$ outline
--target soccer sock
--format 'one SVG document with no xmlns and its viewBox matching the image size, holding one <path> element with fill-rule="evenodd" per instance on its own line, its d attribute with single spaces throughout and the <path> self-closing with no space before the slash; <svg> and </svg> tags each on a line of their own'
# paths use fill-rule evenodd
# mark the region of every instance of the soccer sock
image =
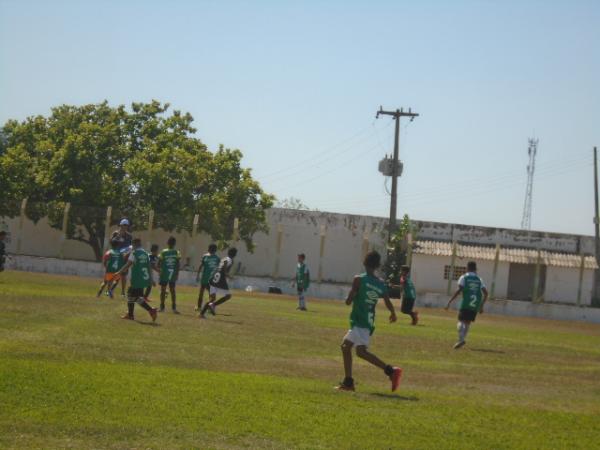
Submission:
<svg viewBox="0 0 600 450">
<path fill-rule="evenodd" d="M 128 300 L 128 313 L 130 317 L 132 317 L 134 316 L 135 300 L 136 299 L 130 298 Z"/>
<path fill-rule="evenodd" d="M 164 308 L 165 304 L 166 291 L 162 291 L 161 289 L 160 300 L 160 305 L 161 309 Z"/>
<path fill-rule="evenodd" d="M 393 374 L 394 370 L 392 366 L 390 365 L 386 365 L 383 370 L 384 370 L 384 372 L 387 376 L 391 376 Z"/>
<path fill-rule="evenodd" d="M 464 323 L 464 332 L 463 341 L 466 341 L 466 338 L 469 331 L 470 325 L 470 323 L 466 323 L 465 325 Z"/>
<path fill-rule="evenodd" d="M 304 294 L 300 294 L 302 295 L 299 295 L 299 304 L 300 308 L 305 308 L 305 298 Z"/>
<path fill-rule="evenodd" d="M 465 340 L 466 334 L 466 326 L 463 322 L 459 322 L 457 326 L 458 332 L 459 341 L 462 342 Z"/>
<path fill-rule="evenodd" d="M 152 309 L 145 300 L 144 298 L 138 297 L 136 301 L 138 304 L 146 310 L 148 311 L 152 310 Z"/>
<path fill-rule="evenodd" d="M 171 292 L 172 304 L 172 309 L 175 310 L 176 308 L 176 295 L 175 291 L 173 291 Z"/>
<path fill-rule="evenodd" d="M 213 306 L 217 306 L 224 303 L 225 302 L 231 298 L 224 297 L 215 302 L 213 302 Z"/>
<path fill-rule="evenodd" d="M 346 386 L 352 386 L 354 385 L 354 381 L 352 377 L 345 377 L 343 381 L 343 384 Z"/>
</svg>

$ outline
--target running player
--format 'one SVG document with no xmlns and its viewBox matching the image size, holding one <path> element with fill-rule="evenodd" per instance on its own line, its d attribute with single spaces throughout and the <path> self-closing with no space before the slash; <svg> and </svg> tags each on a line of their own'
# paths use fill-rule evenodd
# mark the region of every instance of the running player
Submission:
<svg viewBox="0 0 600 450">
<path fill-rule="evenodd" d="M 151 281 L 150 271 L 151 271 L 149 255 L 142 247 L 140 238 L 137 238 L 132 240 L 133 246 L 132 252 L 129 255 L 127 262 L 117 273 L 119 276 L 131 267 L 131 283 L 128 292 L 128 312 L 122 317 L 123 319 L 134 320 L 134 311 L 136 302 L 147 311 L 155 322 L 157 315 L 157 309 L 150 307 L 144 297 L 144 289 L 150 285 Z"/>
<path fill-rule="evenodd" d="M 483 313 L 483 306 L 488 297 L 488 292 L 483 281 L 477 274 L 477 267 L 475 262 L 471 261 L 467 265 L 467 273 L 461 276 L 458 281 L 458 288 L 447 304 L 446 309 L 447 311 L 451 304 L 462 292 L 462 299 L 459 307 L 458 322 L 457 326 L 458 332 L 458 340 L 453 349 L 458 349 L 466 344 L 466 339 L 471 323 L 474 322 L 478 313 Z"/>
<path fill-rule="evenodd" d="M 209 282 L 211 277 L 218 267 L 221 259 L 216 255 L 217 245 L 211 243 L 208 248 L 208 253 L 202 256 L 201 263 L 198 269 L 196 278 L 200 283 L 200 287 L 197 305 L 195 309 L 197 311 L 201 311 L 202 309 L 204 294 L 205 291 L 209 291 L 210 296 L 210 287 Z"/>
<path fill-rule="evenodd" d="M 411 325 L 417 325 L 418 321 L 418 312 L 414 311 L 414 307 L 416 299 L 416 290 L 410 275 L 410 267 L 406 265 L 401 266 L 400 286 L 402 294 L 401 309 L 402 313 L 410 316 L 412 320 Z"/>
<path fill-rule="evenodd" d="M 347 305 L 352 304 L 352 311 L 350 317 L 350 329 L 344 337 L 341 347 L 344 364 L 345 378 L 335 389 L 345 391 L 355 391 L 354 382 L 352 375 L 352 347 L 356 345 L 356 352 L 357 356 L 382 369 L 391 381 L 391 388 L 393 392 L 398 388 L 402 374 L 402 369 L 387 364 L 368 351 L 370 337 L 374 331 L 375 311 L 379 298 L 383 297 L 386 306 L 390 313 L 389 321 L 394 323 L 397 319 L 393 305 L 390 300 L 387 287 L 383 280 L 375 275 L 375 271 L 380 267 L 381 257 L 377 251 L 371 251 L 366 256 L 363 262 L 366 272 L 355 276 L 353 282 L 351 290 L 346 300 Z"/>
<path fill-rule="evenodd" d="M 299 301 L 297 309 L 303 311 L 307 311 L 306 306 L 305 298 L 305 294 L 310 284 L 310 273 L 308 268 L 305 263 L 306 258 L 304 253 L 300 253 L 302 254 L 298 254 L 298 262 L 297 264 L 295 278 L 293 282 L 296 284 L 298 296 Z"/>
<path fill-rule="evenodd" d="M 144 293 L 144 297 L 147 301 L 149 298 L 149 296 L 152 290 L 152 287 L 156 285 L 156 283 L 154 280 L 153 272 L 161 273 L 158 264 L 158 254 L 159 246 L 156 244 L 152 244 L 151 247 L 149 257 L 151 269 L 151 285 L 147 287 Z"/>
<path fill-rule="evenodd" d="M 233 265 L 233 260 L 237 254 L 237 248 L 230 248 L 228 251 L 228 256 L 221 260 L 217 269 L 209 280 L 210 290 L 210 300 L 203 308 L 200 314 L 200 318 L 205 318 L 206 311 L 209 309 L 212 315 L 216 315 L 216 306 L 220 305 L 231 299 L 231 295 L 227 281 L 228 275 Z M 217 295 L 222 297 L 217 302 L 216 300 Z"/>
<path fill-rule="evenodd" d="M 116 240 L 111 240 L 111 248 L 103 255 L 103 263 L 105 270 L 104 278 L 96 297 L 100 297 L 105 287 L 107 288 L 106 294 L 111 298 L 113 298 L 112 290 L 118 281 L 119 277 L 115 274 L 125 265 L 126 261 L 123 255 L 119 250 L 119 242 Z"/>
<path fill-rule="evenodd" d="M 171 297 L 172 307 L 172 313 L 179 314 L 176 307 L 176 280 L 177 282 L 179 272 L 181 255 L 179 251 L 175 249 L 176 239 L 172 235 L 167 242 L 168 247 L 162 250 L 158 257 L 158 261 L 160 269 L 159 283 L 161 287 L 160 302 L 160 312 L 164 312 L 165 308 L 165 300 L 167 293 L 167 286 L 168 284 Z"/>
</svg>

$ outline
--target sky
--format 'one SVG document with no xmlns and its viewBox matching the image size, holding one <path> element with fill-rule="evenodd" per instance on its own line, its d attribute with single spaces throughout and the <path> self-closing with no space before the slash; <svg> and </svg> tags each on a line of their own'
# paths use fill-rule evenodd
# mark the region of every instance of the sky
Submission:
<svg viewBox="0 0 600 450">
<path fill-rule="evenodd" d="M 519 229 L 525 196 L 528 138 L 539 138 L 533 193 L 531 229 L 593 235 L 593 147 L 600 144 L 600 1 L 431 1 L 168 1 L 57 1 L 0 0 L 0 121 L 49 114 L 52 107 L 65 103 L 79 105 L 107 100 L 113 105 L 156 99 L 193 115 L 198 137 L 213 150 L 220 144 L 243 151 L 243 161 L 264 189 L 281 199 L 296 197 L 312 209 L 344 213 L 388 216 L 390 180 L 378 173 L 378 161 L 393 150 L 394 122 L 388 117 L 374 118 L 378 109 L 410 108 L 421 115 L 412 122 L 400 120 L 400 156 L 405 168 L 398 184 L 398 213 L 414 219 Z"/>
</svg>

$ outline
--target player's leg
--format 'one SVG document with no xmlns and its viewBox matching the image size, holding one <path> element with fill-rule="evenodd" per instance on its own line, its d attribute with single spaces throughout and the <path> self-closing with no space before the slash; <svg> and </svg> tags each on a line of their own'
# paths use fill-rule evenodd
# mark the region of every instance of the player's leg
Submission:
<svg viewBox="0 0 600 450">
<path fill-rule="evenodd" d="M 125 272 L 121 274 L 121 276 L 120 280 L 121 284 L 122 296 L 125 296 L 127 281 L 127 272 Z"/>
<path fill-rule="evenodd" d="M 352 375 L 352 351 L 353 343 L 345 338 L 341 345 L 341 349 L 343 357 L 344 369 L 344 378 L 343 380 L 336 389 L 341 390 L 345 390 L 354 391 L 354 381 Z"/>
<path fill-rule="evenodd" d="M 160 312 L 164 312 L 165 308 L 166 291 L 167 287 L 167 283 L 162 281 L 160 281 L 160 289 L 161 287 L 160 296 Z"/>
<path fill-rule="evenodd" d="M 104 289 L 107 285 L 107 281 L 105 279 L 101 284 L 99 289 L 97 293 L 97 297 L 99 297 L 101 296 Z"/>
<path fill-rule="evenodd" d="M 214 307 L 218 306 L 224 303 L 232 298 L 231 294 L 227 294 L 215 302 L 211 302 L 213 306 Z"/>
<path fill-rule="evenodd" d="M 152 285 L 151 285 L 147 287 L 144 292 L 144 299 L 148 300 L 152 290 Z"/>
<path fill-rule="evenodd" d="M 374 354 L 368 351 L 366 345 L 357 345 L 356 350 L 357 356 L 363 359 L 377 367 L 383 370 L 386 376 L 388 376 L 392 383 L 392 391 L 396 390 L 400 382 L 400 379 L 402 375 L 402 369 L 398 367 L 394 367 L 384 362 L 380 359 Z"/>
<path fill-rule="evenodd" d="M 202 309 L 204 293 L 207 285 L 203 284 L 200 285 L 200 286 L 198 298 L 197 303 L 196 311 L 201 311 Z"/>
<path fill-rule="evenodd" d="M 147 311 L 150 315 L 154 323 L 155 319 L 156 321 L 157 314 L 157 310 L 149 305 L 146 300 L 142 295 L 138 295 L 136 298 L 136 303 L 138 304 Z M 140 289 L 138 293 L 138 294 L 142 294 L 144 290 Z"/>
<path fill-rule="evenodd" d="M 305 290 L 301 288 L 299 289 L 298 290 L 299 301 L 299 305 L 298 309 L 302 311 L 306 311 L 305 296 Z"/>
<path fill-rule="evenodd" d="M 128 290 L 128 294 L 127 301 L 128 311 L 126 315 L 122 316 L 123 319 L 134 320 L 134 312 L 136 300 L 135 292 L 130 288 L 129 292 Z"/>
<path fill-rule="evenodd" d="M 176 284 L 173 280 L 172 282 L 169 282 L 169 289 L 171 297 L 172 305 L 172 309 L 173 313 L 178 314 L 179 314 L 176 307 Z"/>
<path fill-rule="evenodd" d="M 205 318 L 205 316 L 206 312 L 210 309 L 211 312 L 214 316 L 215 312 L 213 303 L 216 301 L 217 288 L 211 285 L 210 287 L 209 296 L 209 300 L 201 310 L 200 314 L 200 318 Z"/>
</svg>

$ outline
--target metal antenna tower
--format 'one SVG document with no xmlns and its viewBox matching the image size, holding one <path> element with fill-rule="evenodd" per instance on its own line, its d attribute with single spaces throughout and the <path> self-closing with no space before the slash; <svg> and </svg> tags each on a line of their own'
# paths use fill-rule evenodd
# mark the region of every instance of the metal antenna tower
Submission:
<svg viewBox="0 0 600 450">
<path fill-rule="evenodd" d="M 532 201 L 532 196 L 533 182 L 535 167 L 535 160 L 537 151 L 538 139 L 530 138 L 528 141 L 528 148 L 529 162 L 527 168 L 527 182 L 523 213 L 521 224 L 521 228 L 527 230 L 531 229 Z"/>
</svg>

